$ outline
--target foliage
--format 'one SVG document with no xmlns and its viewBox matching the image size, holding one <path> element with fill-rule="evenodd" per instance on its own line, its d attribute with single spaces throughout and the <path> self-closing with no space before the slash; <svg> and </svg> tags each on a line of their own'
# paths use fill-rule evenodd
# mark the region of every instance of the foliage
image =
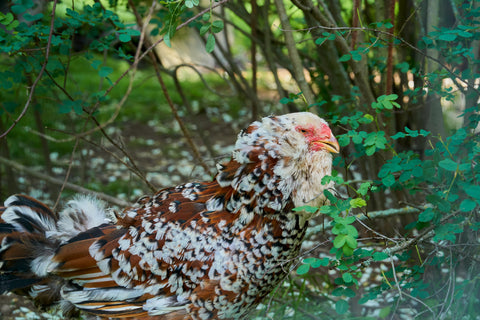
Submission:
<svg viewBox="0 0 480 320">
<path fill-rule="evenodd" d="M 359 9 L 354 2 L 270 1 L 209 1 L 206 5 L 197 0 L 160 1 L 158 8 L 141 1 L 101 1 L 45 4 L 31 0 L 14 0 L 0 15 L 1 92 L 0 133 L 0 154 L 66 180 L 73 167 L 73 181 L 105 193 L 120 194 L 130 199 L 151 183 L 148 175 L 157 170 L 174 170 L 171 165 L 154 166 L 168 156 L 176 162 L 186 154 L 174 154 L 171 149 L 183 136 L 192 149 L 189 162 L 204 164 L 203 174 L 209 175 L 204 159 L 218 157 L 222 152 L 213 147 L 210 138 L 224 138 L 226 129 L 237 129 L 260 114 L 305 110 L 320 113 L 331 123 L 343 152 L 335 160 L 336 171 L 322 183 L 334 181 L 338 192 L 327 191 L 328 206 L 296 208 L 321 216 L 312 222 L 305 251 L 290 278 L 273 293 L 258 312 L 258 318 L 392 318 L 419 314 L 432 318 L 474 318 L 479 307 L 478 248 L 480 189 L 478 117 L 479 90 L 474 84 L 479 76 L 479 45 L 478 20 L 480 9 L 473 1 L 448 2 L 447 10 L 435 7 L 436 1 L 398 1 L 392 16 L 382 0 L 364 1 Z M 204 44 L 203 49 L 215 62 L 207 73 L 192 62 L 166 68 L 154 45 L 175 47 L 181 28 L 195 34 Z M 155 137 L 126 142 L 117 136 L 133 127 L 137 134 L 140 127 Z M 11 169 L 3 165 L 0 192 L 22 189 L 18 182 L 11 188 L 5 184 Z M 131 149 L 147 155 L 138 167 Z M 94 164 L 91 150 L 109 163 Z M 120 166 L 126 170 L 113 176 L 107 168 Z M 208 131 L 226 121 L 221 133 Z M 295 46 L 288 46 L 287 32 L 295 38 Z M 209 122 L 202 126 L 198 119 L 207 114 Z M 293 64 L 295 52 L 301 65 Z M 277 22 L 290 21 L 287 27 Z M 426 13 L 438 9 L 438 15 Z M 463 99 L 465 107 L 457 107 Z"/>
</svg>

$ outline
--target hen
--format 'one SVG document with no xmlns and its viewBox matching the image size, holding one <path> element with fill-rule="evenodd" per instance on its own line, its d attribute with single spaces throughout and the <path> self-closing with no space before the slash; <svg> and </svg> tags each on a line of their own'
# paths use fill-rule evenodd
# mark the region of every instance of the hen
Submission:
<svg viewBox="0 0 480 320">
<path fill-rule="evenodd" d="M 320 206 L 325 200 L 323 192 L 330 184 L 322 185 L 321 179 L 331 173 L 332 153 L 339 153 L 339 146 L 328 125 L 324 120 L 311 113 L 302 112 L 263 118 L 253 123 L 239 134 L 231 159 L 227 162 L 218 165 L 218 173 L 211 182 L 195 182 L 161 190 L 152 196 L 142 198 L 135 206 L 125 209 L 116 222 L 110 221 L 102 203 L 90 197 L 80 196 L 69 202 L 64 210 L 57 214 L 42 203 L 25 195 L 15 195 L 8 198 L 0 209 L 0 288 L 2 292 L 11 291 L 31 297 L 41 307 L 59 303 L 66 315 L 76 309 L 104 318 L 193 319 L 243 319 L 286 275 L 298 252 L 308 224 L 309 215 L 304 212 L 291 212 L 293 208 L 305 205 Z"/>
</svg>

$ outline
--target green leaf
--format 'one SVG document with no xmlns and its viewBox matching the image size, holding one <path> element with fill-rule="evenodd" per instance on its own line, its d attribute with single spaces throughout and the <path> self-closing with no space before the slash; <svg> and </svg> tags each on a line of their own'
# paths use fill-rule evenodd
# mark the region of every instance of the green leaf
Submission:
<svg viewBox="0 0 480 320">
<path fill-rule="evenodd" d="M 347 272 L 342 274 L 342 279 L 343 279 L 345 283 L 351 283 L 353 280 L 353 276 L 349 273 Z"/>
<path fill-rule="evenodd" d="M 214 38 L 213 34 L 209 34 L 207 38 L 206 47 L 206 51 L 209 53 L 213 52 L 213 51 L 215 47 L 215 36 Z"/>
<path fill-rule="evenodd" d="M 327 39 L 330 40 L 335 40 L 336 36 L 334 33 L 328 33 Z M 325 35 L 325 31 L 323 34 Z"/>
<path fill-rule="evenodd" d="M 316 39 L 314 43 L 317 45 L 321 45 L 325 40 L 326 42 L 326 37 L 320 37 Z"/>
<path fill-rule="evenodd" d="M 388 307 L 385 307 L 381 309 L 380 310 L 379 314 L 379 318 L 385 318 L 390 314 L 391 310 L 391 306 L 386 306 Z"/>
<path fill-rule="evenodd" d="M 458 36 L 466 38 L 469 38 L 473 36 L 473 34 L 469 32 L 465 31 L 460 31 L 462 30 L 458 31 L 457 32 Z"/>
<path fill-rule="evenodd" d="M 199 0 L 185 0 L 185 6 L 190 9 L 194 7 L 194 6 L 198 6 L 199 4 Z"/>
<path fill-rule="evenodd" d="M 296 271 L 298 275 L 303 275 L 307 273 L 310 269 L 310 264 L 304 264 L 300 265 L 297 269 L 297 271 Z"/>
<path fill-rule="evenodd" d="M 388 187 L 392 186 L 395 182 L 395 178 L 393 174 L 391 174 L 387 175 L 384 179 L 383 177 L 382 182 L 386 187 Z"/>
<path fill-rule="evenodd" d="M 339 217 L 335 218 L 335 221 L 338 223 L 346 225 L 351 224 L 356 221 L 356 220 L 354 216 L 349 216 L 345 217 Z"/>
<path fill-rule="evenodd" d="M 350 142 L 350 137 L 345 134 L 341 135 L 336 137 L 338 137 L 338 141 L 340 146 L 343 147 L 347 146 Z"/>
<path fill-rule="evenodd" d="M 310 257 L 305 259 L 304 258 L 303 263 L 308 264 L 313 268 L 315 268 L 319 266 L 318 262 L 319 260 L 319 259 L 314 257 Z"/>
<path fill-rule="evenodd" d="M 215 33 L 221 32 L 224 28 L 224 24 L 223 21 L 219 20 L 214 20 L 216 21 L 213 21 L 211 26 L 212 28 L 212 32 Z"/>
<path fill-rule="evenodd" d="M 356 292 L 351 289 L 347 287 L 346 289 L 345 287 L 344 294 L 347 298 L 348 297 L 352 298 L 356 296 Z M 355 282 L 355 279 L 353 279 L 353 282 Z"/>
<path fill-rule="evenodd" d="M 357 51 L 353 51 L 352 53 L 351 51 L 352 58 L 353 60 L 359 62 L 357 61 L 361 61 L 362 58 L 361 53 L 360 55 Z"/>
<path fill-rule="evenodd" d="M 392 28 L 393 26 L 394 25 L 390 22 L 386 22 L 385 24 L 384 22 L 384 27 L 388 29 Z"/>
<path fill-rule="evenodd" d="M 417 166 L 412 169 L 412 175 L 417 178 L 422 177 L 424 172 L 422 167 Z"/>
<path fill-rule="evenodd" d="M 397 94 L 391 94 L 387 95 L 384 95 L 384 99 L 387 100 L 395 100 L 399 97 L 398 96 Z"/>
<path fill-rule="evenodd" d="M 64 114 L 69 113 L 72 109 L 71 105 L 69 100 L 65 101 L 63 102 L 65 103 L 60 104 L 58 109 L 58 113 L 60 114 Z"/>
<path fill-rule="evenodd" d="M 373 109 L 382 110 L 383 108 L 383 104 L 378 102 L 372 102 L 371 106 L 372 106 Z"/>
<path fill-rule="evenodd" d="M 102 66 L 99 71 L 98 73 L 100 77 L 106 77 L 112 73 L 113 72 L 113 68 L 106 66 Z"/>
<path fill-rule="evenodd" d="M 10 9 L 14 14 L 19 15 L 25 12 L 27 9 L 28 8 L 23 5 L 19 4 L 12 5 Z"/>
<path fill-rule="evenodd" d="M 371 182 L 367 181 L 368 182 L 363 182 L 360 186 L 357 191 L 357 193 L 363 196 L 365 196 L 368 192 L 372 184 Z"/>
<path fill-rule="evenodd" d="M 349 61 L 351 57 L 351 55 L 350 54 L 346 54 L 344 55 L 338 59 L 340 60 L 338 61 L 344 62 Z"/>
<path fill-rule="evenodd" d="M 404 73 L 408 72 L 408 71 L 410 67 L 408 63 L 406 62 L 401 62 L 396 65 L 397 68 L 401 70 L 400 71 Z"/>
<path fill-rule="evenodd" d="M 330 259 L 325 257 L 326 258 L 319 259 L 320 266 L 324 266 L 325 267 L 329 265 L 330 261 Z"/>
<path fill-rule="evenodd" d="M 349 234 L 345 237 L 345 243 L 352 249 L 356 249 L 358 245 L 357 241 L 354 237 L 353 235 Z M 358 232 L 356 230 L 356 232 L 358 236 Z M 352 228 L 354 227 L 352 226 L 351 226 Z"/>
<path fill-rule="evenodd" d="M 7 25 L 11 23 L 14 19 L 13 13 L 9 12 L 5 15 L 2 13 L 0 13 L 0 23 L 4 25 Z"/>
<path fill-rule="evenodd" d="M 94 60 L 91 62 L 91 66 L 96 70 L 98 70 L 99 66 L 103 63 L 102 62 L 101 60 Z"/>
<path fill-rule="evenodd" d="M 350 204 L 351 208 L 358 208 L 366 206 L 366 201 L 364 199 L 360 198 L 350 199 Z"/>
<path fill-rule="evenodd" d="M 319 208 L 311 206 L 306 205 L 304 206 L 297 207 L 292 209 L 292 211 L 296 212 L 301 211 L 305 211 L 309 213 L 316 213 L 319 209 Z"/>
<path fill-rule="evenodd" d="M 465 199 L 460 203 L 459 209 L 463 212 L 469 212 L 474 210 L 477 204 L 476 203 L 476 202 L 470 199 Z"/>
<path fill-rule="evenodd" d="M 480 186 L 476 185 L 465 185 L 463 187 L 466 193 L 471 197 L 475 199 L 480 200 Z"/>
<path fill-rule="evenodd" d="M 347 236 L 343 234 L 336 236 L 334 240 L 333 244 L 335 248 L 339 248 L 343 247 L 346 241 L 346 238 Z"/>
<path fill-rule="evenodd" d="M 444 169 L 448 171 L 453 171 L 453 172 L 457 170 L 458 166 L 458 164 L 454 161 L 448 158 L 439 162 L 439 166 Z"/>
<path fill-rule="evenodd" d="M 374 154 L 376 150 L 376 147 L 374 146 L 370 146 L 366 148 L 365 152 L 367 156 L 370 156 Z"/>
<path fill-rule="evenodd" d="M 400 138 L 404 138 L 406 136 L 405 133 L 401 132 L 398 132 L 394 135 L 390 137 L 395 140 Z"/>
<path fill-rule="evenodd" d="M 358 144 L 362 143 L 364 137 L 361 135 L 361 131 L 360 133 L 358 133 L 352 136 L 352 140 L 354 144 Z"/>
<path fill-rule="evenodd" d="M 280 99 L 280 103 L 283 104 L 287 104 L 294 101 L 292 101 L 292 100 L 286 97 L 284 97 Z"/>
<path fill-rule="evenodd" d="M 331 206 L 324 206 L 320 207 L 320 213 L 328 214 L 333 212 L 335 211 L 335 207 Z"/>
<path fill-rule="evenodd" d="M 23 17 L 24 17 L 25 20 L 31 22 L 42 19 L 43 17 L 43 13 L 39 13 L 34 15 L 28 14 L 30 13 L 25 13 Z"/>
<path fill-rule="evenodd" d="M 335 304 L 335 309 L 338 314 L 343 314 L 347 313 L 349 306 L 348 302 L 346 300 L 340 299 L 342 300 L 338 300 Z"/>
<path fill-rule="evenodd" d="M 454 41 L 457 37 L 457 35 L 453 33 L 442 33 L 438 38 L 439 40 L 448 41 Z"/>
<path fill-rule="evenodd" d="M 349 232 L 346 229 L 344 224 L 338 223 L 332 228 L 332 233 L 336 235 L 342 234 L 343 235 L 347 234 Z"/>
<path fill-rule="evenodd" d="M 129 42 L 131 39 L 130 35 L 125 33 L 121 33 L 119 36 L 119 39 L 120 41 L 126 43 L 124 42 Z"/>
<path fill-rule="evenodd" d="M 373 116 L 369 114 L 366 114 L 363 116 L 368 122 L 365 123 L 370 123 L 374 121 L 374 117 Z"/>
<path fill-rule="evenodd" d="M 210 29 L 211 24 L 209 23 L 204 25 L 200 28 L 199 34 L 202 36 L 204 36 Z"/>
<path fill-rule="evenodd" d="M 374 253 L 373 253 L 372 257 L 374 261 L 381 261 L 386 259 L 390 256 L 387 253 L 383 252 L 376 252 Z"/>
<path fill-rule="evenodd" d="M 421 222 L 428 222 L 432 220 L 434 218 L 435 214 L 435 213 L 432 208 L 427 208 L 426 210 L 421 213 L 420 214 L 418 220 Z"/>
<path fill-rule="evenodd" d="M 354 250 L 355 249 L 348 246 L 344 246 L 342 247 L 342 251 L 344 255 L 344 256 L 348 257 L 353 255 Z"/>
<path fill-rule="evenodd" d="M 163 40 L 165 44 L 166 46 L 167 44 L 167 47 L 171 48 L 171 43 L 170 34 L 167 32 L 164 36 Z"/>
<path fill-rule="evenodd" d="M 338 297 L 344 295 L 345 288 L 343 287 L 338 287 L 334 289 L 331 294 L 336 297 Z"/>
</svg>

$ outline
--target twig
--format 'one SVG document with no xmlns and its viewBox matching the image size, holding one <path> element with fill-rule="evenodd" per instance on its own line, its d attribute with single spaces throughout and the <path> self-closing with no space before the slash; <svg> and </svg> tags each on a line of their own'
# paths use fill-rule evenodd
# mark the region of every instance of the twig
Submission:
<svg viewBox="0 0 480 320">
<path fill-rule="evenodd" d="M 399 299 L 402 299 L 402 291 L 400 287 L 400 284 L 397 277 L 396 273 L 395 264 L 393 260 L 393 256 L 391 254 L 390 256 L 390 262 L 392 267 L 392 271 L 395 283 L 396 286 L 399 293 Z"/>
<path fill-rule="evenodd" d="M 68 189 L 81 193 L 92 194 L 98 198 L 120 207 L 126 207 L 131 205 L 131 203 L 116 198 L 105 194 L 100 192 L 94 191 L 72 183 L 66 182 L 66 183 L 62 180 L 55 178 L 27 167 L 16 162 L 5 158 L 0 156 L 0 162 L 18 171 L 22 171 L 31 176 L 45 181 L 57 185 L 64 185 Z"/>
<path fill-rule="evenodd" d="M 331 27 L 319 25 L 318 26 L 307 28 L 301 29 L 297 29 L 285 30 L 279 27 L 279 30 L 284 31 L 288 31 L 292 32 L 297 31 L 309 31 L 316 28 L 335 31 L 349 30 L 350 31 L 358 30 L 363 31 L 368 31 L 381 34 L 388 36 L 391 36 L 405 45 L 416 52 L 429 59 L 435 62 L 448 72 L 452 76 L 452 80 L 456 82 L 456 78 L 457 79 L 470 89 L 474 91 L 480 95 L 480 89 L 475 88 L 474 84 L 469 83 L 469 82 L 462 79 L 449 68 L 439 59 L 427 54 L 406 40 L 401 37 L 386 31 L 364 27 Z M 457 87 L 461 87 L 459 84 Z"/>
<path fill-rule="evenodd" d="M 159 189 L 156 187 L 147 180 L 145 176 L 140 170 L 137 166 L 132 160 L 128 154 L 126 155 L 128 158 L 130 162 L 130 164 L 123 160 L 120 156 L 115 153 L 111 151 L 106 147 L 84 137 L 80 138 L 86 142 L 96 147 L 101 150 L 105 151 L 113 157 L 129 170 L 139 177 L 144 183 L 148 185 L 151 190 L 152 191 L 156 191 Z M 116 143 L 113 145 L 121 150 L 124 150 L 121 146 Z"/>
<path fill-rule="evenodd" d="M 252 40 L 251 46 L 251 50 L 250 54 L 251 64 L 252 82 L 251 86 L 253 91 L 253 94 L 257 96 L 258 95 L 257 72 L 257 57 L 256 59 L 257 51 L 257 47 L 256 43 Z M 257 38 L 257 29 L 258 9 L 257 0 L 252 0 L 251 3 L 252 9 L 250 25 L 251 23 L 251 33 L 252 39 Z M 254 103 L 252 105 L 251 120 L 254 121 L 257 119 L 259 110 L 258 109 L 258 105 Z"/>
<path fill-rule="evenodd" d="M 390 29 L 391 36 L 389 36 L 387 55 L 387 66 L 386 83 L 385 94 L 388 95 L 393 92 L 393 37 L 395 26 L 395 8 L 396 0 L 390 0 L 389 14 L 392 26 Z"/>
<path fill-rule="evenodd" d="M 67 170 L 59 191 L 58 194 L 56 201 L 52 209 L 55 211 L 55 210 L 59 203 L 61 198 L 61 196 L 70 176 L 71 170 L 73 166 L 74 158 L 79 142 L 79 138 L 75 138 L 75 143 L 72 150 L 69 163 L 68 168 Z M 84 125 L 84 129 L 87 125 L 88 121 L 88 119 L 86 119 Z"/>
<path fill-rule="evenodd" d="M 288 54 L 291 60 L 294 75 L 299 86 L 306 100 L 307 105 L 311 105 L 315 102 L 315 98 L 313 93 L 304 76 L 302 63 L 298 51 L 296 47 L 295 41 L 291 32 L 284 32 L 285 41 L 287 49 Z M 274 1 L 281 24 L 283 26 L 283 30 L 291 29 L 290 24 L 283 0 L 276 0 Z"/>
<path fill-rule="evenodd" d="M 56 5 L 58 0 L 54 0 L 53 3 L 51 17 L 50 30 L 45 51 L 45 58 L 39 73 L 33 83 L 30 89 L 29 95 L 24 107 L 19 116 L 15 119 L 10 127 L 4 132 L 0 135 L 0 139 L 5 137 L 18 123 L 22 119 L 26 113 L 33 98 L 34 93 L 39 82 L 42 77 L 44 72 L 45 72 L 49 57 L 54 27 Z"/>
<path fill-rule="evenodd" d="M 132 76 L 126 91 L 120 102 L 116 106 L 114 113 L 110 118 L 95 128 L 78 134 L 74 137 L 67 139 L 63 139 L 62 142 L 73 141 L 77 137 L 81 138 L 97 131 L 100 130 L 100 127 L 104 128 L 113 122 L 117 117 L 119 113 L 121 108 L 125 102 L 132 89 L 133 85 L 133 78 Z M 131 66 L 120 75 L 110 87 L 105 90 L 104 97 L 108 95 L 117 85 L 124 77 L 137 67 L 138 63 L 148 54 L 159 44 L 163 41 L 163 37 L 151 45 L 140 54 L 139 54 L 137 59 L 135 59 Z M 187 20 L 177 26 L 176 31 L 184 27 L 193 21 L 204 15 L 206 12 L 210 11 L 210 7 L 206 9 L 201 11 L 194 16 Z M 211 6 L 212 9 L 224 4 L 229 0 L 222 0 L 217 2 Z M 101 100 L 97 101 L 93 107 L 93 109 L 97 109 Z M 142 47 L 139 45 L 137 51 Z M 153 2 L 154 5 L 157 2 Z"/>
<path fill-rule="evenodd" d="M 193 155 L 197 162 L 201 165 L 205 172 L 209 173 L 210 169 L 208 165 L 204 162 L 198 149 L 193 141 L 193 139 L 188 129 L 183 122 L 172 100 L 162 76 L 161 72 L 156 59 L 153 52 L 149 51 L 148 54 L 150 55 L 153 67 L 154 67 L 157 78 L 161 87 L 162 91 L 173 114 L 185 138 L 193 153 Z M 130 7 L 134 12 L 138 25 L 144 30 L 146 26 L 142 20 L 136 9 L 136 7 L 133 1 L 129 0 Z"/>
<path fill-rule="evenodd" d="M 361 2 L 360 4 L 360 0 L 354 0 L 353 8 L 352 13 L 352 27 L 358 27 L 359 23 L 360 8 Z M 353 51 L 354 50 L 356 45 L 358 32 L 357 31 L 353 31 L 351 35 L 351 43 L 350 47 Z"/>
</svg>

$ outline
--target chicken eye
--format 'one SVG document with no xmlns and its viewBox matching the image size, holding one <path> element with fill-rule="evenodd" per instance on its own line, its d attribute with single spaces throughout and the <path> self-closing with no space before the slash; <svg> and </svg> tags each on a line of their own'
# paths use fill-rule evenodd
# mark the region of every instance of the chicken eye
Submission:
<svg viewBox="0 0 480 320">
<path fill-rule="evenodd" d="M 300 128 L 298 131 L 303 134 L 307 134 L 308 132 L 308 130 L 306 129 Z"/>
<path fill-rule="evenodd" d="M 308 127 L 302 126 L 298 126 L 294 129 L 296 129 L 296 131 L 304 135 L 305 136 L 310 135 L 312 133 L 312 129 Z"/>
</svg>

